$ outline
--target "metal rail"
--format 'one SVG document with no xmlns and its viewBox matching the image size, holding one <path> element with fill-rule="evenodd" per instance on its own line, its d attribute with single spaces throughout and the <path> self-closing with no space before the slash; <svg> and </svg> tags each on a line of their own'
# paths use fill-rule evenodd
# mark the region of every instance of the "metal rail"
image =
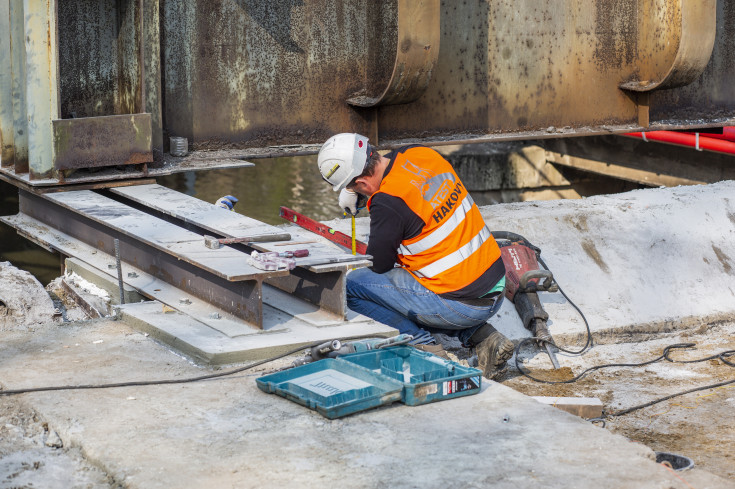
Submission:
<svg viewBox="0 0 735 489">
<path fill-rule="evenodd" d="M 157 279 L 165 282 L 259 328 L 263 328 L 263 288 L 265 282 L 289 294 L 289 301 L 306 300 L 338 320 L 343 319 L 346 312 L 345 275 L 350 268 L 366 264 L 364 257 L 353 258 L 353 262 L 331 264 L 322 268 L 317 264 L 330 258 L 324 244 L 313 244 L 318 255 L 296 260 L 305 260 L 304 265 L 293 270 L 265 271 L 254 268 L 246 263 L 247 252 L 253 248 L 237 246 L 225 246 L 216 250 L 206 248 L 202 234 L 190 230 L 195 216 L 189 214 L 188 222 L 174 217 L 165 221 L 152 212 L 148 213 L 90 190 L 59 192 L 40 194 L 26 190 L 19 190 L 20 215 L 27 216 L 112 256 L 118 254 L 114 243 L 119 241 L 119 255 L 123 265 L 127 263 Z M 236 216 L 199 200 L 201 212 L 218 212 L 223 216 Z M 250 219 L 249 224 L 265 228 L 278 229 Z M 350 255 L 336 250 L 332 252 L 332 259 Z M 193 198 L 173 192 L 186 201 Z M 264 243 L 252 243 L 260 247 Z M 7 224 L 15 225 L 10 219 Z"/>
</svg>

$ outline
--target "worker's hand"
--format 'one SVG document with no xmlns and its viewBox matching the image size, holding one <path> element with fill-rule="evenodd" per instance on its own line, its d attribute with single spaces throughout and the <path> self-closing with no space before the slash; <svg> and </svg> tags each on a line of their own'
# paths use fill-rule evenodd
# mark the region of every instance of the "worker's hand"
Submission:
<svg viewBox="0 0 735 489">
<path fill-rule="evenodd" d="M 343 209 L 348 213 L 352 215 L 356 215 L 358 211 L 357 208 L 358 195 L 353 191 L 345 188 L 340 191 L 339 198 L 339 206 Z"/>
</svg>

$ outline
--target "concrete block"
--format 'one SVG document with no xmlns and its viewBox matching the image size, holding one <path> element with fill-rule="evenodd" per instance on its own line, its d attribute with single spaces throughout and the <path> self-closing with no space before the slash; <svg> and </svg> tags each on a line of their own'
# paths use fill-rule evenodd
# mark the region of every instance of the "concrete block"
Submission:
<svg viewBox="0 0 735 489">
<path fill-rule="evenodd" d="M 546 154 L 543 148 L 521 142 L 508 142 L 502 143 L 440 147 L 436 148 L 452 165 L 470 192 L 503 191 L 538 188 L 552 186 L 567 186 L 571 183 L 552 165 L 546 161 Z"/>
<path fill-rule="evenodd" d="M 75 258 L 67 258 L 65 261 L 65 268 L 67 273 L 73 272 L 89 282 L 104 290 L 108 293 L 113 304 L 119 304 L 119 299 L 120 295 L 117 281 L 113 279 L 93 266 L 85 262 Z M 142 295 L 134 288 L 125 284 L 123 286 L 125 303 L 133 303 L 148 300 Z"/>
<path fill-rule="evenodd" d="M 359 315 L 336 326 L 324 327 L 317 327 L 295 317 L 291 317 L 268 308 L 266 321 L 269 329 L 262 330 L 241 324 L 242 333 L 235 336 L 230 336 L 213 327 L 214 319 L 207 324 L 157 301 L 126 304 L 119 307 L 122 320 L 133 328 L 146 333 L 200 364 L 219 365 L 262 360 L 287 352 L 295 348 L 308 346 L 315 342 L 324 342 L 334 339 L 354 339 L 364 337 L 392 337 L 398 332 L 394 329 Z"/>
<path fill-rule="evenodd" d="M 587 419 L 597 418 L 602 416 L 602 412 L 603 404 L 599 399 L 595 398 L 567 397 L 555 397 L 533 396 L 531 397 L 541 403 L 553 406 L 564 411 L 581 417 Z"/>
</svg>

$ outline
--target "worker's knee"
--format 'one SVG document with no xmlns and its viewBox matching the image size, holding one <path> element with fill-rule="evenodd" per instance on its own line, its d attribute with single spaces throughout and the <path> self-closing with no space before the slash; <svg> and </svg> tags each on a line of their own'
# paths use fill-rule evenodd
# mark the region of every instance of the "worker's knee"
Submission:
<svg viewBox="0 0 735 489">
<path fill-rule="evenodd" d="M 346 284 L 364 282 L 370 279 L 374 279 L 377 274 L 368 268 L 359 268 L 349 272 L 346 276 Z"/>
</svg>

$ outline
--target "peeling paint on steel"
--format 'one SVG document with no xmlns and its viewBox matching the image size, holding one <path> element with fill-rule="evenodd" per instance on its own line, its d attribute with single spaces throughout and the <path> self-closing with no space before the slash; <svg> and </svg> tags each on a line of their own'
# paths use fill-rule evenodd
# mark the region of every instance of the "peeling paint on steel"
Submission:
<svg viewBox="0 0 735 489">
<path fill-rule="evenodd" d="M 59 170 L 148 163 L 153 161 L 152 154 L 151 121 L 150 114 L 126 115 L 57 120 L 53 122 L 54 135 L 55 169 Z"/>
<path fill-rule="evenodd" d="M 25 61 L 24 20 L 24 13 L 23 0 L 10 0 L 10 29 L 11 54 L 10 59 L 12 75 L 12 101 L 13 119 L 14 169 L 16 173 L 28 173 L 28 127 L 26 103 L 26 88 L 25 84 L 26 74 Z"/>
<path fill-rule="evenodd" d="M 419 70 L 395 54 L 408 53 L 421 44 L 399 33 L 400 0 L 369 2 L 362 0 L 277 0 L 185 0 L 180 2 L 152 0 L 82 0 L 67 2 L 9 0 L 13 118 L 16 173 L 23 169 L 25 138 L 32 132 L 33 179 L 49 174 L 47 122 L 57 99 L 61 118 L 100 116 L 148 111 L 152 113 L 154 145 L 162 146 L 163 135 L 187 137 L 195 150 L 256 148 L 255 153 L 266 153 L 272 145 L 319 144 L 336 132 L 356 131 L 390 144 L 413 141 L 439 145 L 449 140 L 492 140 L 580 135 L 637 130 L 641 125 L 662 126 L 719 125 L 735 117 L 735 95 L 732 90 L 735 7 L 728 0 L 561 0 L 550 3 L 527 0 L 483 0 L 475 2 L 440 2 L 439 42 L 423 43 L 426 53 L 439 53 L 436 63 L 428 63 Z M 352 96 L 371 97 L 387 87 L 401 104 L 379 107 L 351 107 L 345 101 Z M 59 26 L 58 58 L 60 93 L 55 95 L 57 59 L 53 5 L 58 6 Z M 651 93 L 650 100 L 620 88 L 627 83 L 630 90 L 685 86 Z M 25 33 L 28 37 L 28 70 L 26 74 L 25 46 L 15 49 Z M 712 55 L 707 63 L 708 43 L 714 31 Z M 407 101 L 426 88 L 415 101 Z"/>
<path fill-rule="evenodd" d="M 53 141 L 52 120 L 58 118 L 58 109 L 56 33 L 56 2 L 52 0 L 35 1 L 31 0 L 24 0 L 26 52 L 26 97 L 28 124 L 28 153 L 31 179 L 41 179 L 49 177 L 52 173 L 53 163 Z"/>
<path fill-rule="evenodd" d="M 10 167 L 14 165 L 14 152 L 13 135 L 14 131 L 13 118 L 12 91 L 12 65 L 10 61 L 11 46 L 10 39 L 10 4 L 8 0 L 0 0 L 0 51 L 3 55 L 0 64 L 0 167 Z"/>
</svg>

